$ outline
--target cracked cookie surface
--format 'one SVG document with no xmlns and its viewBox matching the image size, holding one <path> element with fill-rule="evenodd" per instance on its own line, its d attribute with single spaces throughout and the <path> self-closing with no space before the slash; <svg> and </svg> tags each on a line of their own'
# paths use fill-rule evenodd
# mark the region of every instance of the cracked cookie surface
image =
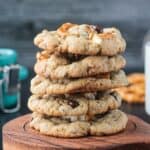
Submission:
<svg viewBox="0 0 150 150">
<path fill-rule="evenodd" d="M 72 78 L 86 77 L 93 76 L 97 75 L 102 74 L 108 73 L 113 71 L 117 71 L 124 67 L 126 63 L 125 58 L 124 60 L 123 56 L 119 55 L 111 57 L 105 56 L 88 56 L 83 58 L 83 59 L 71 62 L 70 61 L 70 60 L 66 58 L 61 55 L 57 55 L 53 54 L 54 55 L 50 55 L 48 59 L 45 59 L 37 61 L 34 67 L 35 73 L 41 76 L 48 77 L 51 79 L 55 79 Z"/>
<path fill-rule="evenodd" d="M 43 134 L 58 137 L 80 137 L 88 135 L 98 135 L 98 136 L 114 134 L 119 132 L 125 129 L 126 126 L 128 121 L 126 114 L 119 110 L 113 110 L 108 113 L 102 116 L 95 117 L 94 120 L 90 121 L 80 121 L 82 120 L 71 121 L 68 119 L 64 119 L 56 117 L 48 117 L 43 115 L 37 114 L 33 115 L 33 118 L 31 122 L 30 121 L 30 126 L 35 129 L 39 131 Z"/>
<path fill-rule="evenodd" d="M 29 99 L 28 103 L 28 107 L 31 111 L 36 112 L 50 116 L 73 116 L 86 115 L 91 117 L 96 114 L 102 114 L 110 110 L 116 109 L 120 107 L 121 103 L 121 98 L 119 94 L 117 92 L 107 91 L 108 92 L 103 92 L 80 94 L 67 95 L 53 96 L 45 96 L 41 97 L 36 95 L 32 95 Z"/>
<path fill-rule="evenodd" d="M 53 80 L 47 79 L 38 75 L 34 77 L 31 81 L 31 91 L 33 94 L 42 95 L 47 94 L 45 95 L 52 94 L 61 94 L 85 92 L 91 92 L 102 91 L 110 89 L 128 85 L 128 81 L 125 74 L 122 70 L 119 71 L 110 73 L 110 76 L 105 78 L 91 77 L 87 78 L 73 79 Z"/>
<path fill-rule="evenodd" d="M 96 28 L 96 26 L 84 24 L 80 25 L 69 23 L 65 23 L 57 29 L 58 30 L 52 31 L 44 30 L 40 33 L 34 38 L 34 44 L 40 48 L 45 49 L 51 53 L 58 52 L 64 53 L 65 52 L 74 54 L 91 55 L 102 55 L 111 56 L 124 52 L 126 45 L 126 43 L 119 30 L 115 28 L 106 28 L 100 29 Z"/>
</svg>

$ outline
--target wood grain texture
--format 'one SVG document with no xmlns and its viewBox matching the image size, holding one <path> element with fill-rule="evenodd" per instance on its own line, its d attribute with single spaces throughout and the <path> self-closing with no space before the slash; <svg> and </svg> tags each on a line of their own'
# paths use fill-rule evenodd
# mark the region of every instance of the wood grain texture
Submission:
<svg viewBox="0 0 150 150">
<path fill-rule="evenodd" d="M 146 123 L 140 119 L 134 116 L 129 115 L 129 121 L 126 130 L 118 134 L 109 136 L 97 137 L 92 136 L 81 138 L 69 138 L 71 139 L 63 138 L 58 138 L 47 136 L 42 135 L 37 132 L 29 127 L 29 122 L 31 119 L 31 115 L 29 114 L 24 116 L 23 116 L 13 120 L 7 123 L 3 128 L 3 149 L 6 150 L 34 150 L 32 149 L 41 150 L 52 150 L 63 149 L 61 150 L 68 149 L 99 149 L 106 150 L 104 149 L 113 150 L 113 149 L 117 150 L 121 149 L 122 150 L 128 150 L 132 149 L 141 150 L 149 150 L 150 146 L 150 125 Z"/>
</svg>

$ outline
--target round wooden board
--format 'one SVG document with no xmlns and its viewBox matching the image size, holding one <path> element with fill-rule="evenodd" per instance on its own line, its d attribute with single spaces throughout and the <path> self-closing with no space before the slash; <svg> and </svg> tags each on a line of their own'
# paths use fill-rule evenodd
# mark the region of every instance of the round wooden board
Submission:
<svg viewBox="0 0 150 150">
<path fill-rule="evenodd" d="M 119 150 L 117 149 L 126 150 L 134 149 L 139 150 L 145 150 L 150 149 L 150 125 L 146 123 L 140 119 L 134 116 L 128 115 L 129 119 L 128 124 L 126 130 L 120 133 L 115 135 L 99 137 L 91 136 L 80 138 L 59 138 L 47 136 L 39 134 L 39 132 L 34 130 L 29 127 L 29 123 L 31 119 L 31 115 L 27 113 L 27 115 L 17 118 L 7 123 L 3 128 L 3 150 L 35 150 L 33 149 L 40 150 L 50 150 L 63 149 L 61 150 L 68 149 L 99 149 L 97 150 L 104 149 L 112 149 Z"/>
</svg>

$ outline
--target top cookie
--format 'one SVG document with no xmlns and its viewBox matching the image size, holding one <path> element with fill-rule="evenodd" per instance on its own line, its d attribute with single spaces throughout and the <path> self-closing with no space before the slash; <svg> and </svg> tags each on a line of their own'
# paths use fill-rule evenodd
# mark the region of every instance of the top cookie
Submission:
<svg viewBox="0 0 150 150">
<path fill-rule="evenodd" d="M 115 28 L 104 28 L 102 29 L 96 26 L 84 24 L 80 25 L 70 23 L 66 23 L 61 26 L 55 31 L 52 31 L 44 30 L 35 37 L 34 42 L 35 45 L 42 49 L 45 49 L 51 53 L 58 52 L 64 53 L 66 52 L 74 54 L 91 55 L 102 55 L 111 56 L 124 52 L 126 45 L 126 43 L 119 30 Z"/>
</svg>

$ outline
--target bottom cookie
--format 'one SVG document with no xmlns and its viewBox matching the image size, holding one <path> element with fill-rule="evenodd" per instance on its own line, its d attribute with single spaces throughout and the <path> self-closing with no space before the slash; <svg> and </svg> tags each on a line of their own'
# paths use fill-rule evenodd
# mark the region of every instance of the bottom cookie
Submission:
<svg viewBox="0 0 150 150">
<path fill-rule="evenodd" d="M 39 114 L 33 115 L 33 118 L 30 124 L 31 127 L 35 129 L 40 131 L 40 133 L 47 135 L 58 137 L 80 137 L 90 135 L 98 135 L 98 136 L 114 134 L 119 132 L 125 129 L 127 124 L 128 119 L 126 115 L 126 114 L 119 110 L 113 110 L 108 113 L 104 115 L 96 116 L 94 117 L 92 121 L 88 122 L 89 121 L 84 121 L 80 120 L 72 122 L 68 119 L 64 119 L 55 117 L 50 117 L 44 116 Z"/>
</svg>

